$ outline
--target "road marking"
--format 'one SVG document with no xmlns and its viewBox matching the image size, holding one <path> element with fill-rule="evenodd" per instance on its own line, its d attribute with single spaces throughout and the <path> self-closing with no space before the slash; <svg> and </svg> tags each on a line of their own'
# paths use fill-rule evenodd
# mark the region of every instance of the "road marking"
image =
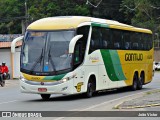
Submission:
<svg viewBox="0 0 160 120">
<path fill-rule="evenodd" d="M 19 100 L 12 100 L 14 101 L 2 102 L 0 104 L 3 104 L 15 102 Z"/>
<path fill-rule="evenodd" d="M 84 111 L 95 108 L 99 106 L 113 102 L 121 99 L 127 98 L 133 96 L 139 95 L 145 93 L 149 91 L 157 90 L 160 89 L 160 88 L 155 88 L 157 89 L 148 90 L 134 94 L 133 92 L 133 94 L 122 97 L 108 101 L 95 105 L 92 106 L 84 109 L 80 109 L 79 111 L 75 112 L 76 113 L 83 111 Z M 60 117 L 58 118 L 54 120 L 60 120 L 66 118 L 64 117 Z M 71 110 L 70 110 L 68 111 L 73 111 Z M 73 110 L 75 110 L 74 108 Z M 73 112 L 73 114 L 74 114 L 74 113 Z"/>
<path fill-rule="evenodd" d="M 92 106 L 84 109 L 79 110 L 82 111 L 84 111 L 95 108 L 96 107 L 101 106 L 101 105 L 110 103 L 121 99 L 127 98 L 133 96 L 139 95 L 149 91 L 151 91 L 155 90 L 160 89 L 160 88 L 155 88 L 157 89 L 148 90 L 138 93 L 129 95 L 115 99 L 105 102 L 95 105 Z"/>
</svg>

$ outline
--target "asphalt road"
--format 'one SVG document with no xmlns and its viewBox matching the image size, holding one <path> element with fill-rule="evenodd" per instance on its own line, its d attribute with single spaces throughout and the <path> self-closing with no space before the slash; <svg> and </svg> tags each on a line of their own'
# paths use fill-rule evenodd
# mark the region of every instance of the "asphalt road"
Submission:
<svg viewBox="0 0 160 120">
<path fill-rule="evenodd" d="M 0 111 L 116 111 L 113 107 L 124 100 L 129 99 L 133 96 L 139 95 L 143 92 L 144 92 L 155 89 L 160 89 L 160 72 L 156 72 L 152 82 L 151 83 L 144 86 L 142 90 L 132 91 L 128 91 L 125 89 L 121 89 L 110 91 L 102 92 L 98 94 L 91 98 L 85 98 L 81 95 L 67 96 L 52 95 L 50 100 L 48 101 L 42 101 L 40 95 L 32 94 L 28 94 L 20 93 L 19 88 L 19 82 L 18 80 L 12 81 L 6 81 L 6 86 L 2 88 L 1 86 L 0 89 Z M 144 108 L 138 109 L 136 110 L 148 111 L 152 110 L 153 111 L 160 111 L 160 107 L 156 107 L 154 108 Z M 51 118 L 56 120 L 65 119 L 62 117 L 57 117 L 55 118 Z M 92 118 L 95 119 L 107 119 L 102 117 L 100 118 Z M 126 110 L 129 111 L 136 111 L 134 110 Z M 111 120 L 115 118 L 113 118 L 110 118 Z M 116 118 L 117 119 L 122 119 L 120 118 Z M 79 119 L 81 118 L 77 118 L 75 119 Z"/>
</svg>

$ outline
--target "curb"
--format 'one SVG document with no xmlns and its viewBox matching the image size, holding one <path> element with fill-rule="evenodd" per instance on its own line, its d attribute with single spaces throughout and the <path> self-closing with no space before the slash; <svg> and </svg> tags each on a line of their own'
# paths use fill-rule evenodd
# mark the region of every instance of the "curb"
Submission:
<svg viewBox="0 0 160 120">
<path fill-rule="evenodd" d="M 141 94 L 130 96 L 133 97 L 129 99 L 121 102 L 114 106 L 113 109 L 131 109 L 140 108 L 151 107 L 160 106 L 160 103 L 147 104 L 143 105 L 136 105 L 134 106 L 135 105 L 131 106 L 125 107 L 121 106 L 123 107 L 119 106 L 121 105 L 125 102 L 130 101 L 134 99 L 138 98 L 144 95 L 147 95 L 148 92 L 154 93 L 155 91 L 160 90 L 160 88 L 152 90 L 151 90 L 140 93 Z"/>
<path fill-rule="evenodd" d="M 118 107 L 122 104 L 120 104 L 114 107 L 116 108 L 113 109 L 131 109 L 140 108 L 151 107 L 160 106 L 160 103 L 156 103 L 158 104 L 148 104 L 140 106 L 136 106 L 124 107 Z"/>
</svg>

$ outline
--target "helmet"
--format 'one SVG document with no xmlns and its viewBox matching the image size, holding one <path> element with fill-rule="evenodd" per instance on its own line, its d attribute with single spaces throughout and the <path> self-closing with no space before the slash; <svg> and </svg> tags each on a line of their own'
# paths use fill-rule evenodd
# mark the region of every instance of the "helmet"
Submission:
<svg viewBox="0 0 160 120">
<path fill-rule="evenodd" d="M 7 63 L 3 62 L 2 61 L 2 65 L 5 65 Z"/>
</svg>

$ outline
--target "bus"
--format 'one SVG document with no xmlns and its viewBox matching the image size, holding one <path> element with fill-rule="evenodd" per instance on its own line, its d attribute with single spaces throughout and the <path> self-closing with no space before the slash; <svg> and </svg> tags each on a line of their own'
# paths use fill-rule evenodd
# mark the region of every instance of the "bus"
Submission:
<svg viewBox="0 0 160 120">
<path fill-rule="evenodd" d="M 108 89 L 128 87 L 132 90 L 142 89 L 142 86 L 152 81 L 153 61 L 153 53 L 154 51 L 152 37 L 152 31 L 147 29 L 139 28 L 121 23 L 117 21 L 83 16 L 59 16 L 57 17 L 51 17 L 38 20 L 30 24 L 27 28 L 25 35 L 19 39 L 15 39 L 12 44 L 12 52 L 14 52 L 14 44 L 19 40 L 23 39 L 20 58 L 20 69 L 21 73 L 20 82 L 20 88 L 22 93 L 32 93 L 39 94 L 45 100 L 50 98 L 51 94 L 63 94 L 67 95 L 84 93 L 88 97 L 92 97 L 94 92 Z"/>
</svg>

